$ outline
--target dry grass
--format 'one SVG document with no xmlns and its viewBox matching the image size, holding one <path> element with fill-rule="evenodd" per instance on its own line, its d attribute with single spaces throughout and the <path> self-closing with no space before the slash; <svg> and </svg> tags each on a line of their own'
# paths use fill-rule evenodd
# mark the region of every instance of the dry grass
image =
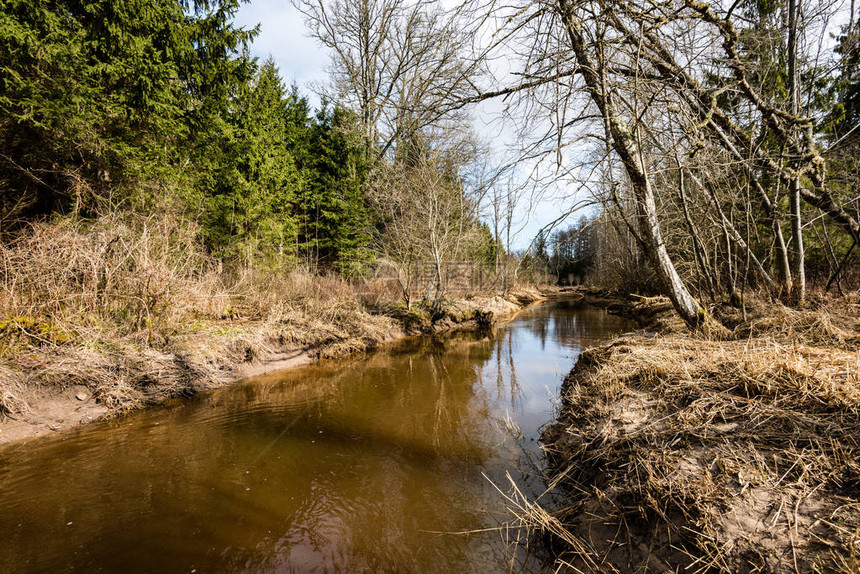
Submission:
<svg viewBox="0 0 860 574">
<path fill-rule="evenodd" d="M 559 422 L 544 434 L 556 481 L 564 485 L 571 498 L 563 510 L 552 514 L 577 541 L 560 554 L 560 564 L 582 572 L 657 572 L 683 570 L 689 572 L 858 572 L 860 517 L 860 358 L 852 318 L 837 313 L 795 312 L 778 307 L 767 317 L 764 310 L 736 329 L 736 340 L 716 341 L 685 335 L 622 337 L 606 347 L 586 351 L 564 385 L 564 405 Z M 519 520 L 538 528 L 546 519 L 520 505 Z"/>
<path fill-rule="evenodd" d="M 10 369 L 0 366 L 0 416 L 20 414 L 29 411 L 29 406 L 24 396 L 26 394 L 16 373 Z"/>
<path fill-rule="evenodd" d="M 12 243 L 0 244 L 0 417 L 27 417 L 32 407 L 57 390 L 83 386 L 114 415 L 170 396 L 185 395 L 232 380 L 236 369 L 246 363 L 263 362 L 297 350 L 309 350 L 324 358 L 370 349 L 403 331 L 402 317 L 391 311 L 400 295 L 377 280 L 355 285 L 339 276 L 314 274 L 300 267 L 224 268 L 221 262 L 207 255 L 197 241 L 198 233 L 193 222 L 167 215 L 144 217 L 112 214 L 90 222 L 70 218 L 35 224 Z M 509 313 L 511 303 L 477 299 L 461 305 L 451 305 L 444 319 L 453 324 L 476 318 L 491 303 Z M 429 316 L 414 313 L 408 317 L 413 327 L 429 328 Z"/>
<path fill-rule="evenodd" d="M 19 237 L 14 243 L 0 247 L 0 316 L 32 318 L 77 338 L 98 338 L 99 332 L 107 329 L 123 335 L 137 335 L 143 332 L 149 337 L 166 326 L 184 321 L 189 316 L 215 314 L 226 305 L 227 295 L 220 286 L 216 262 L 205 256 L 194 240 L 195 230 L 191 224 L 178 224 L 168 217 L 143 219 L 130 221 L 117 217 L 106 217 L 91 224 L 72 219 L 62 219 L 53 223 L 34 224 L 30 232 Z"/>
<path fill-rule="evenodd" d="M 314 275 L 300 268 L 289 270 L 224 269 L 197 244 L 194 224 L 164 216 L 144 218 L 108 216 L 91 223 L 73 219 L 37 224 L 11 244 L 0 245 L 0 415 L 14 416 L 26 413 L 28 400 L 37 400 L 38 390 L 84 385 L 115 414 L 165 397 L 186 394 L 224 382 L 237 364 L 265 360 L 287 349 L 314 347 L 324 356 L 339 355 L 373 346 L 392 335 L 397 323 L 390 318 L 371 314 L 355 299 L 352 286 L 340 277 Z"/>
<path fill-rule="evenodd" d="M 803 309 L 793 309 L 776 302 L 765 302 L 754 299 L 748 300 L 746 321 L 742 319 L 740 309 L 724 308 L 717 311 L 727 323 L 736 325 L 734 334 L 736 338 L 749 338 L 766 337 L 797 344 L 812 344 L 852 349 L 860 346 L 860 302 L 854 297 L 846 297 L 838 300 L 811 302 Z"/>
</svg>

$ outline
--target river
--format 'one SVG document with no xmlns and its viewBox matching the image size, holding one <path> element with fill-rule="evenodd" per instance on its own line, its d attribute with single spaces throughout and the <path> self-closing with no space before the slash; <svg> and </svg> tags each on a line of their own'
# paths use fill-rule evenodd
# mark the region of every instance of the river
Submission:
<svg viewBox="0 0 860 574">
<path fill-rule="evenodd" d="M 282 572 L 538 572 L 545 566 L 541 556 L 517 541 L 517 531 L 503 527 L 509 519 L 500 490 L 509 491 L 506 472 L 531 496 L 543 492 L 539 430 L 551 420 L 558 387 L 582 350 L 630 327 L 625 321 L 596 308 L 558 301 L 524 310 L 512 321 L 489 332 L 413 338 L 376 352 L 274 373 L 69 433 L 7 448 L 0 453 L 0 572 L 245 573 Z"/>
</svg>

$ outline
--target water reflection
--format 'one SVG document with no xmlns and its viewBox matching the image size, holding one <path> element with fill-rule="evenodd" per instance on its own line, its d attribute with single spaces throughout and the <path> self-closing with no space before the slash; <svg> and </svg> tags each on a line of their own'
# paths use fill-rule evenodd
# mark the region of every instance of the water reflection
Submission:
<svg viewBox="0 0 860 574">
<path fill-rule="evenodd" d="M 106 424 L 90 426 L 77 434 L 0 453 L 0 572 L 106 571 L 113 572 L 461 572 L 540 571 L 541 559 L 520 551 L 512 560 L 501 531 L 463 535 L 439 534 L 492 529 L 505 519 L 499 494 L 484 476 L 502 485 L 506 470 L 518 475 L 522 487 L 538 491 L 542 486 L 534 474 L 539 428 L 551 418 L 550 396 L 582 347 L 627 325 L 597 310 L 558 304 L 527 310 L 517 320 L 492 332 L 413 340 L 357 360 L 330 361 L 284 373 L 260 377 L 244 384 Z M 514 438 L 508 430 L 518 427 L 522 434 Z"/>
</svg>

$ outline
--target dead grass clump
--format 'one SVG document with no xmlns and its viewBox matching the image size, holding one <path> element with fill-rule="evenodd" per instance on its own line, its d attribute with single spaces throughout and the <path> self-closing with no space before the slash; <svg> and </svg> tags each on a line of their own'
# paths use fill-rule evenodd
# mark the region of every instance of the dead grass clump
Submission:
<svg viewBox="0 0 860 574">
<path fill-rule="evenodd" d="M 22 390 L 22 385 L 19 376 L 11 370 L 0 367 L 0 418 L 7 417 L 14 417 L 26 413 L 29 409 L 29 405 Z"/>
<path fill-rule="evenodd" d="M 120 375 L 109 380 L 104 381 L 95 388 L 93 394 L 96 399 L 107 407 L 112 415 L 117 415 L 137 408 L 144 403 L 144 396 L 140 389 L 135 387 L 129 380 L 128 377 Z"/>
<path fill-rule="evenodd" d="M 674 310 L 671 302 L 668 297 L 662 296 L 645 297 L 633 295 L 634 301 L 626 314 L 630 316 L 642 327 L 663 333 L 684 332 L 688 330 L 685 324 Z"/>
<path fill-rule="evenodd" d="M 576 548 L 561 555 L 561 560 L 583 571 L 660 571 L 684 568 L 691 572 L 798 572 L 853 571 L 860 524 L 860 355 L 857 351 L 795 344 L 765 339 L 717 342 L 688 337 L 625 337 L 606 347 L 586 352 L 563 386 L 564 406 L 559 423 L 545 432 L 544 441 L 554 469 L 570 494 L 569 505 L 556 516 L 579 542 Z"/>
<path fill-rule="evenodd" d="M 392 278 L 380 277 L 376 276 L 362 281 L 353 285 L 353 291 L 358 302 L 365 308 L 378 312 L 383 312 L 397 305 L 402 305 L 403 298 L 401 290 L 396 280 Z"/>
<path fill-rule="evenodd" d="M 353 288 L 345 279 L 332 275 L 315 275 L 298 268 L 292 273 L 255 282 L 255 289 L 242 299 L 243 304 L 253 306 L 259 314 L 265 309 L 269 313 L 264 320 L 272 326 L 272 331 L 280 340 L 303 346 L 316 347 L 328 347 L 320 352 L 325 356 L 338 356 L 369 348 L 390 337 L 395 325 L 389 317 L 371 314 L 360 304 L 353 293 Z"/>
<path fill-rule="evenodd" d="M 0 246 L 0 315 L 20 326 L 23 322 L 32 322 L 36 328 L 47 325 L 50 329 L 78 339 L 97 338 L 101 332 L 108 331 L 113 336 L 140 335 L 151 343 L 156 333 L 189 318 L 222 306 L 225 294 L 218 290 L 216 262 L 205 255 L 197 242 L 193 224 L 168 217 L 129 218 L 111 215 L 92 222 L 71 218 L 36 224 L 10 244 Z"/>
<path fill-rule="evenodd" d="M 848 300 L 840 301 L 838 305 L 823 304 L 815 309 L 793 309 L 778 303 L 765 303 L 761 301 L 750 300 L 749 318 L 735 329 L 735 336 L 741 338 L 752 338 L 765 336 L 787 342 L 815 344 L 847 348 L 856 348 L 860 343 L 860 306 Z"/>
<path fill-rule="evenodd" d="M 106 341 L 128 338 L 159 348 L 173 335 L 205 327 L 204 322 L 229 321 L 297 322 L 306 324 L 309 331 L 323 324 L 350 331 L 370 317 L 354 297 L 351 285 L 341 277 L 313 274 L 303 269 L 224 269 L 222 263 L 206 255 L 199 243 L 193 223 L 165 216 L 144 218 L 111 215 L 89 222 L 71 218 L 37 224 L 10 244 L 0 246 L 0 337 L 8 346 L 14 338 L 24 346 L 42 342 L 54 343 Z M 291 336 L 295 341 L 313 339 L 312 332 Z M 379 326 L 370 320 L 371 330 Z"/>
</svg>

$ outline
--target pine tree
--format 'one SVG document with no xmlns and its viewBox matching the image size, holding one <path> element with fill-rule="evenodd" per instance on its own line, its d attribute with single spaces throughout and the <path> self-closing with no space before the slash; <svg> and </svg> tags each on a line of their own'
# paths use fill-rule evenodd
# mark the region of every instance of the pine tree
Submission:
<svg viewBox="0 0 860 574">
<path fill-rule="evenodd" d="M 272 61 L 268 59 L 255 75 L 253 81 L 243 86 L 233 102 L 228 121 L 230 138 L 224 154 L 224 163 L 217 173 L 214 187 L 206 202 L 204 231 L 209 245 L 218 255 L 240 257 L 249 265 L 256 257 L 275 258 L 283 264 L 295 256 L 296 223 L 290 209 L 301 175 L 290 149 L 288 127 L 288 103 L 277 69 Z"/>
<path fill-rule="evenodd" d="M 368 170 L 354 114 L 341 107 L 331 106 L 324 102 L 312 125 L 308 146 L 302 162 L 308 180 L 296 202 L 296 209 L 301 222 L 299 237 L 299 243 L 307 261 L 313 266 L 334 268 L 347 273 L 358 272 L 370 258 L 370 245 L 375 223 L 364 194 L 364 183 Z"/>
<path fill-rule="evenodd" d="M 218 144 L 228 104 L 236 85 L 246 81 L 251 62 L 243 53 L 256 31 L 238 29 L 231 23 L 239 0 L 186 3 L 175 0 L 0 0 L 0 183 L 2 218 L 43 215 L 55 211 L 72 211 L 86 215 L 99 213 L 107 204 L 130 198 L 128 194 L 146 179 L 162 180 L 181 173 L 192 159 L 205 169 Z"/>
</svg>

